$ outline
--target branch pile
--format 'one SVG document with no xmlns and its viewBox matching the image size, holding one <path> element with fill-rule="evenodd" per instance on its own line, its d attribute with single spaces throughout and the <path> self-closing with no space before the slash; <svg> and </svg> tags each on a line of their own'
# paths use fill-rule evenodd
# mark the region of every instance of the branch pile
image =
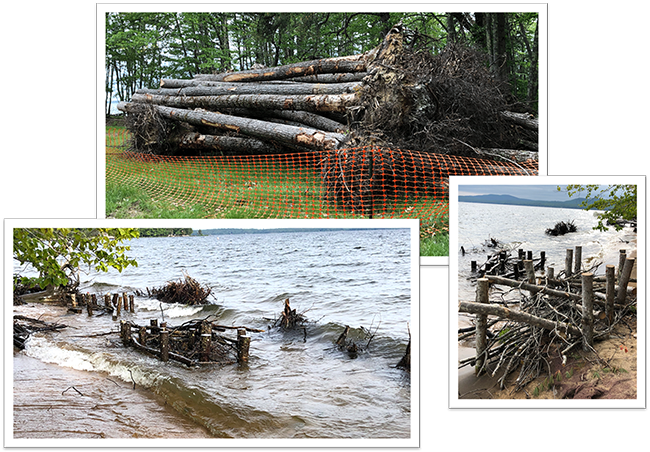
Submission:
<svg viewBox="0 0 650 452">
<path fill-rule="evenodd" d="M 482 303 L 459 301 L 459 312 L 492 316 L 488 323 L 487 343 L 483 353 L 460 361 L 459 368 L 482 361 L 478 374 L 486 372 L 493 377 L 497 377 L 501 389 L 512 383 L 514 391 L 518 391 L 541 375 L 551 377 L 558 364 L 565 365 L 570 352 L 580 352 L 580 345 L 595 354 L 594 348 L 584 344 L 584 312 L 582 288 L 580 284 L 581 275 L 576 275 L 560 280 L 548 280 L 546 285 L 542 286 L 511 280 L 498 276 L 486 276 L 491 285 L 506 285 L 520 292 L 520 301 Z M 628 290 L 626 280 L 623 276 L 617 283 L 617 297 L 612 312 L 608 310 L 606 299 L 606 283 L 597 277 L 593 287 L 593 340 L 608 339 L 618 325 L 624 325 L 636 316 L 636 293 Z M 458 341 L 473 341 L 476 337 L 476 329 L 471 327 L 458 330 Z M 516 372 L 515 380 L 509 381 L 509 376 Z"/>
<path fill-rule="evenodd" d="M 568 233 L 572 233 L 577 231 L 577 227 L 573 221 L 566 222 L 560 221 L 552 228 L 547 228 L 545 232 L 548 235 L 555 236 L 564 235 Z"/>
<path fill-rule="evenodd" d="M 509 91 L 489 73 L 483 55 L 469 48 L 449 46 L 440 54 L 434 55 L 427 50 L 414 50 L 415 34 L 397 24 L 378 47 L 364 54 L 307 61 L 270 68 L 259 68 L 245 71 L 198 75 L 189 80 L 163 78 L 160 89 L 139 89 L 129 103 L 121 103 L 118 108 L 128 114 L 127 123 L 133 137 L 132 148 L 138 152 L 160 154 L 194 154 L 261 153 L 330 150 L 371 145 L 448 154 L 474 155 L 482 149 L 537 150 L 537 121 L 526 113 L 511 112 L 512 103 L 504 93 Z"/>
<path fill-rule="evenodd" d="M 208 303 L 207 299 L 211 293 L 212 289 L 207 286 L 203 286 L 189 275 L 185 275 L 184 278 L 177 281 L 171 281 L 161 287 L 151 289 L 147 288 L 147 292 L 149 296 L 166 303 L 177 303 L 189 305 L 200 305 Z"/>
</svg>

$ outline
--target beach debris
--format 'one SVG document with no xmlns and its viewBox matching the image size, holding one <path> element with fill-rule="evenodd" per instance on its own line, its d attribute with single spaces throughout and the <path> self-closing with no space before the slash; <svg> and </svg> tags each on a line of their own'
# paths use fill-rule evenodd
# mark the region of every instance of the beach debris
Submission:
<svg viewBox="0 0 650 452">
<path fill-rule="evenodd" d="M 152 319 L 149 325 L 138 325 L 132 322 L 122 320 L 120 324 L 120 335 L 123 344 L 157 357 L 163 361 L 174 360 L 190 366 L 202 364 L 243 364 L 248 362 L 251 337 L 247 336 L 247 332 L 261 333 L 263 330 L 242 326 L 230 326 L 218 324 L 209 317 L 202 319 L 194 319 L 177 326 L 172 326 L 164 322 L 158 323 L 157 319 Z M 227 335 L 229 331 L 234 332 L 237 336 Z"/>
<path fill-rule="evenodd" d="M 21 350 L 25 349 L 25 344 L 30 335 L 36 332 L 49 331 L 55 331 L 68 327 L 64 324 L 46 322 L 39 319 L 35 319 L 20 315 L 14 315 L 13 320 L 13 342 L 14 346 Z"/>
<path fill-rule="evenodd" d="M 410 352 L 411 348 L 411 340 L 410 327 L 408 331 L 409 335 L 409 340 L 406 348 L 405 353 L 396 366 L 398 368 L 400 368 L 410 372 L 411 368 L 411 356 Z"/>
<path fill-rule="evenodd" d="M 566 262 L 567 268 L 556 276 L 552 266 L 541 276 L 533 274 L 524 281 L 519 281 L 488 274 L 478 280 L 476 302 L 459 300 L 458 312 L 476 315 L 474 331 L 459 330 L 459 341 L 474 341 L 477 355 L 459 361 L 459 368 L 469 365 L 474 366 L 476 375 L 486 373 L 497 380 L 501 389 L 512 384 L 514 392 L 523 389 L 528 383 L 545 374 L 549 377 L 559 366 L 565 366 L 569 356 L 577 355 L 580 351 L 591 360 L 595 354 L 597 360 L 607 367 L 607 361 L 599 357 L 594 348 L 594 341 L 609 338 L 617 325 L 625 325 L 636 316 L 637 297 L 635 287 L 628 287 L 635 259 L 623 256 L 621 260 L 621 269 L 616 277 L 614 265 L 607 265 L 605 278 L 596 276 L 592 269 L 574 271 L 571 262 Z M 490 299 L 490 290 L 499 290 L 495 286 L 512 287 L 511 292 L 519 291 L 519 300 L 498 300 Z M 510 374 L 519 374 L 511 379 Z"/>
<path fill-rule="evenodd" d="M 161 287 L 151 289 L 147 288 L 147 295 L 165 303 L 176 303 L 188 305 L 202 305 L 208 303 L 208 298 L 212 291 L 210 287 L 201 284 L 185 273 L 184 277 L 177 281 L 170 281 L 165 285 Z"/>
<path fill-rule="evenodd" d="M 553 228 L 546 229 L 545 233 L 548 235 L 555 236 L 564 235 L 570 233 L 577 232 L 577 227 L 573 220 L 568 222 L 561 221 L 557 223 Z"/>
<path fill-rule="evenodd" d="M 307 318 L 301 313 L 297 313 L 296 309 L 292 309 L 290 305 L 290 300 L 287 298 L 284 303 L 284 308 L 280 315 L 276 320 L 274 326 L 287 330 L 293 329 L 297 327 L 301 327 L 305 323 L 307 322 Z"/>
</svg>

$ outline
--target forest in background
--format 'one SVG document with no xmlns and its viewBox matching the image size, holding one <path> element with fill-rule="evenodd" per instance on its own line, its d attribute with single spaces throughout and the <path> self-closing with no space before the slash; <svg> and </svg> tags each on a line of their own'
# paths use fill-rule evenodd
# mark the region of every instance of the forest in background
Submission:
<svg viewBox="0 0 650 452">
<path fill-rule="evenodd" d="M 198 74 L 218 73 L 289 64 L 301 61 L 363 53 L 376 47 L 393 25 L 401 22 L 410 35 L 409 44 L 413 49 L 437 54 L 452 44 L 462 44 L 485 53 L 486 61 L 495 77 L 509 84 L 513 101 L 525 106 L 532 113 L 537 113 L 538 91 L 538 42 L 539 20 L 537 13 L 326 13 L 179 13 L 107 13 L 106 17 L 105 112 L 110 116 L 112 102 L 129 100 L 136 90 L 143 88 L 156 89 L 163 78 L 191 78 Z"/>
</svg>

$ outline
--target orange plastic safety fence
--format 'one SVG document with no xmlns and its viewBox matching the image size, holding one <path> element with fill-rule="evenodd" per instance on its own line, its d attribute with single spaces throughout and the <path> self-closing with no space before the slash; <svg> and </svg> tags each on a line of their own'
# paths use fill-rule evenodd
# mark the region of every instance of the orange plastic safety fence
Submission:
<svg viewBox="0 0 650 452">
<path fill-rule="evenodd" d="M 367 147 L 294 154 L 281 154 L 234 156 L 195 156 L 191 157 L 161 156 L 121 151 L 128 134 L 122 132 L 107 133 L 106 180 L 114 183 L 137 187 L 156 199 L 164 199 L 178 206 L 197 204 L 203 207 L 208 217 L 221 218 L 410 218 L 435 219 L 448 213 L 448 176 L 453 175 L 516 175 L 537 174 L 536 164 L 520 165 L 481 159 L 433 154 L 404 150 Z"/>
</svg>

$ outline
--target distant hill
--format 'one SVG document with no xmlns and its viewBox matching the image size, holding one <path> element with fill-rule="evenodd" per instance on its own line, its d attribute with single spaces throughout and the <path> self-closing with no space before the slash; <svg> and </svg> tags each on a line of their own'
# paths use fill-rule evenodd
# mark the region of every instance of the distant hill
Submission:
<svg viewBox="0 0 650 452">
<path fill-rule="evenodd" d="M 578 198 L 565 201 L 547 201 L 524 199 L 509 195 L 499 195 L 490 194 L 486 195 L 464 196 L 458 196 L 459 202 L 481 203 L 494 204 L 516 205 L 560 208 L 582 209 L 581 203 L 585 201 L 585 198 Z"/>
</svg>

